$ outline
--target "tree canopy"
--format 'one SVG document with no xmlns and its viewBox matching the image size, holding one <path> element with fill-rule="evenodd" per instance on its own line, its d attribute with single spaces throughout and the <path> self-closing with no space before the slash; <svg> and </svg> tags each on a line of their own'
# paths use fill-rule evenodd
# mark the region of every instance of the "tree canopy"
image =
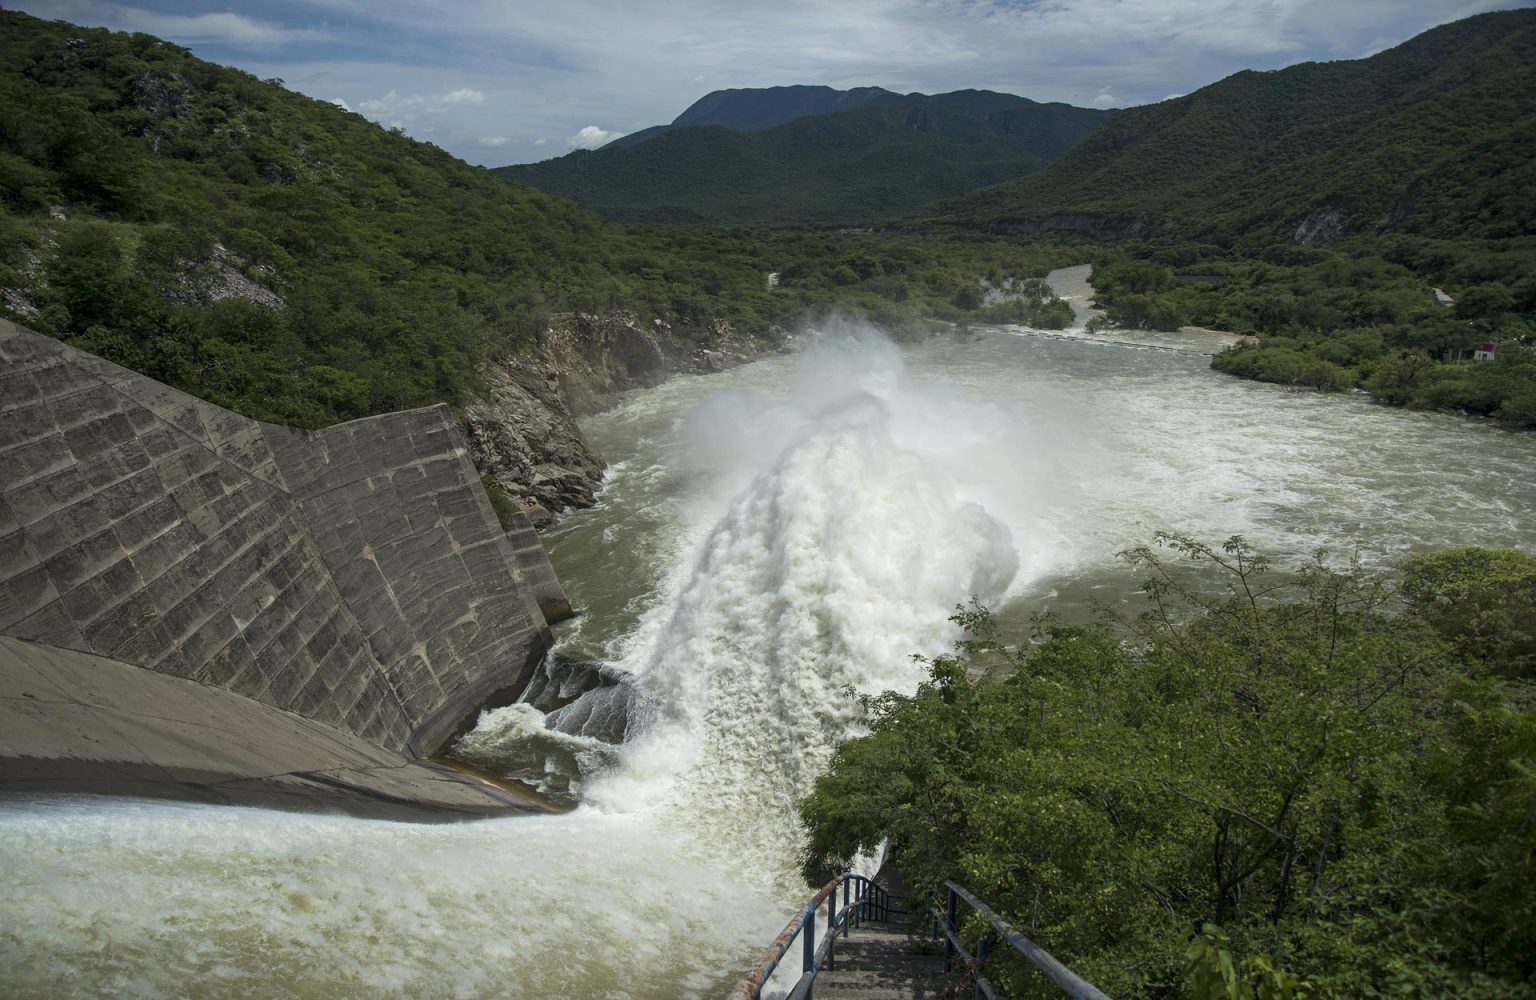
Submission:
<svg viewBox="0 0 1536 1000">
<path fill-rule="evenodd" d="M 1145 577 L 1146 611 L 1076 626 L 1043 614 L 1023 642 L 999 635 L 989 612 L 973 605 L 956 615 L 969 634 L 954 654 L 930 661 L 930 679 L 911 698 L 890 693 L 868 701 L 870 734 L 844 744 L 802 809 L 811 840 L 805 868 L 812 883 L 888 838 L 901 867 L 923 893 L 955 877 L 1085 977 L 1114 996 L 1238 996 L 1244 982 L 1261 996 L 1526 996 L 1536 993 L 1536 727 L 1531 613 L 1536 557 L 1520 552 L 1457 549 L 1411 557 L 1393 580 L 1320 561 L 1282 574 L 1238 537 L 1216 547 L 1172 535 L 1125 555 Z M 1026 969 L 997 970 L 1019 994 L 1031 989 Z"/>
</svg>

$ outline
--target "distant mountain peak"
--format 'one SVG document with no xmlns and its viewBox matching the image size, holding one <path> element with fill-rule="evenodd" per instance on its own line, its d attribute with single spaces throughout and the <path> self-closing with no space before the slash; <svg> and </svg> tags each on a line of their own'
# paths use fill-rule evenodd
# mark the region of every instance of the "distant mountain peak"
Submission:
<svg viewBox="0 0 1536 1000">
<path fill-rule="evenodd" d="M 669 123 L 614 141 L 594 153 L 496 169 L 499 174 L 580 201 L 612 219 L 635 222 L 684 222 L 841 221 L 888 217 L 935 200 L 1034 171 L 1061 154 L 1111 113 L 1036 102 L 1012 95 L 970 89 L 941 95 L 899 94 L 874 86 L 842 91 L 820 85 L 714 91 Z"/>
<path fill-rule="evenodd" d="M 763 88 L 736 88 L 716 90 L 697 100 L 667 125 L 655 126 L 638 131 L 608 144 L 615 147 L 636 145 L 675 128 L 718 125 L 741 131 L 759 131 L 811 116 L 859 109 L 873 104 L 900 101 L 904 96 L 876 86 L 840 90 L 820 85 L 787 85 Z"/>
<path fill-rule="evenodd" d="M 900 100 L 902 96 L 879 87 L 865 87 L 842 91 L 827 86 L 790 85 L 764 88 L 741 88 L 714 91 L 694 103 L 673 121 L 674 126 L 717 124 L 745 131 L 762 130 L 807 116 L 857 109 L 882 100 Z"/>
</svg>

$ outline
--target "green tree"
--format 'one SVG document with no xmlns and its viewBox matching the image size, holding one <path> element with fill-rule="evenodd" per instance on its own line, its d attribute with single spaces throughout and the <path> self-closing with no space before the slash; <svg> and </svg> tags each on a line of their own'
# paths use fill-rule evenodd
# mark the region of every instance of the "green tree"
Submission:
<svg viewBox="0 0 1536 1000">
<path fill-rule="evenodd" d="M 1520 629 L 1529 556 L 1474 552 L 1411 561 L 1403 584 L 1318 562 L 1281 574 L 1238 538 L 1216 548 L 1172 535 L 1127 554 L 1145 575 L 1146 612 L 1133 617 L 1115 612 L 1086 627 L 1040 617 L 1026 646 L 1005 642 L 985 610 L 972 606 L 955 617 L 969 632 L 954 654 L 930 662 L 930 679 L 910 698 L 888 695 L 867 702 L 870 735 L 845 743 L 805 804 L 808 876 L 816 880 L 886 838 L 920 893 L 956 877 L 1111 995 L 1162 996 L 1181 978 L 1212 996 L 1389 995 L 1414 991 L 1488 997 L 1529 991 L 1529 862 L 1536 839 L 1529 811 L 1532 719 L 1528 683 L 1507 668 L 1523 655 L 1504 638 Z M 1458 788 L 1458 773 L 1485 775 L 1486 785 Z M 1508 867 L 1516 888 L 1507 889 L 1495 872 Z"/>
</svg>

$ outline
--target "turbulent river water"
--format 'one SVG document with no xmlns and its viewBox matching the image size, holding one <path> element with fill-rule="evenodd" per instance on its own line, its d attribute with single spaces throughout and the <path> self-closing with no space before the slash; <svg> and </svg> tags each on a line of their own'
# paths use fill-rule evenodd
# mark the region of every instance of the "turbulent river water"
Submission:
<svg viewBox="0 0 1536 1000">
<path fill-rule="evenodd" d="M 1216 541 L 1240 532 L 1279 562 L 1301 562 L 1320 546 L 1383 568 L 1408 551 L 1458 543 L 1536 548 L 1536 438 L 1458 419 L 1375 407 L 1362 397 L 1291 392 L 1210 372 L 1206 355 L 1222 345 L 1216 334 L 1135 335 L 990 329 L 901 349 L 854 326 L 807 336 L 803 351 L 637 393 L 584 428 L 612 465 L 598 508 L 569 516 L 546 540 L 581 617 L 559 634 L 564 654 L 605 661 L 637 678 L 631 739 L 617 755 L 581 737 L 549 737 L 527 707 L 488 712 L 470 743 L 484 762 L 538 763 L 579 791 L 583 805 L 566 815 L 438 827 L 156 803 L 57 798 L 0 803 L 0 873 L 6 885 L 0 939 L 0 992 L 13 996 L 677 997 L 722 995 L 800 902 L 795 804 L 855 720 L 855 693 L 914 688 L 922 673 L 911 655 L 941 652 L 956 638 L 946 616 L 973 594 L 1017 621 L 1039 606 L 1134 600 L 1135 583 L 1115 554 L 1164 528 Z M 1057 274 L 1058 287 L 1082 295 L 1081 270 Z"/>
</svg>

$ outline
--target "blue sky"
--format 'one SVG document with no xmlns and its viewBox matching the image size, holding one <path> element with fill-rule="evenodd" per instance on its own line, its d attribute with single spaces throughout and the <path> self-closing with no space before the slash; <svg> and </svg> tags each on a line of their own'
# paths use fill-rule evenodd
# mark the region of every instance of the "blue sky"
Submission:
<svg viewBox="0 0 1536 1000">
<path fill-rule="evenodd" d="M 285 80 L 291 89 L 344 106 L 481 165 L 546 159 L 671 119 L 710 90 L 788 84 L 875 85 L 902 92 L 981 88 L 1092 107 L 1126 107 L 1188 92 L 1242 69 L 1276 69 L 1301 61 L 1359 58 L 1396 44 L 1430 27 L 1487 10 L 1531 5 L 1507 0 L 762 0 L 458 0 L 434 4 L 403 0 L 280 0 L 227 4 L 174 0 L 4 0 L 4 7 L 82 24 L 148 32 L 185 45 L 202 58 Z"/>
</svg>

